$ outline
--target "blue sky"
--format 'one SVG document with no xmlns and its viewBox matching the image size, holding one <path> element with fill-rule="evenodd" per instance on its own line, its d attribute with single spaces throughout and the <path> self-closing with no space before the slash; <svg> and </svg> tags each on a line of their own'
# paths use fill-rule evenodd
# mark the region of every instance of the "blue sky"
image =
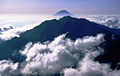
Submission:
<svg viewBox="0 0 120 76">
<path fill-rule="evenodd" d="M 0 0 L 0 13 L 24 13 L 22 14 L 27 13 L 29 13 L 50 14 L 54 13 L 60 10 L 65 9 L 71 11 L 72 13 L 79 14 L 119 14 L 120 12 L 120 5 L 119 7 L 120 0 Z"/>
</svg>

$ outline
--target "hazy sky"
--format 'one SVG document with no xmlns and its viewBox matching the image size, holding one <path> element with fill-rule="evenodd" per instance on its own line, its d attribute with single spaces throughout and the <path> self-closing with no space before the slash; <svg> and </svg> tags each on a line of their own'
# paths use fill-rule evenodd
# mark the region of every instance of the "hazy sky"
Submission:
<svg viewBox="0 0 120 76">
<path fill-rule="evenodd" d="M 65 9 L 70 11 L 75 14 L 119 14 L 120 12 L 120 0 L 0 0 L 0 13 L 24 13 L 22 14 L 27 13 L 32 13 L 47 14 L 52 14 L 60 10 Z"/>
</svg>

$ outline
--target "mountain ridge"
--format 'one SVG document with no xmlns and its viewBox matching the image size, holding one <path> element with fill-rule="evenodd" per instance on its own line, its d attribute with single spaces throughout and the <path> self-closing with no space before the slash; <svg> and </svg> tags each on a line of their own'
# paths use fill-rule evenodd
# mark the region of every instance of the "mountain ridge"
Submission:
<svg viewBox="0 0 120 76">
<path fill-rule="evenodd" d="M 109 50 L 110 46 L 112 48 L 110 49 L 117 48 L 118 50 L 116 50 L 115 54 L 119 52 L 120 51 L 118 51 L 120 48 L 117 46 L 115 46 L 120 44 L 120 42 L 119 44 L 120 39 L 117 38 L 120 36 L 118 33 L 120 33 L 119 32 L 119 28 L 118 30 L 112 29 L 100 24 L 98 24 L 94 22 L 89 21 L 85 19 L 81 19 L 75 18 L 69 16 L 65 16 L 65 17 L 58 19 L 60 20 L 54 19 L 45 21 L 38 26 L 37 26 L 34 28 L 30 30 L 20 34 L 20 37 L 16 38 L 18 37 L 12 38 L 12 39 L 1 43 L 0 46 L 0 60 L 5 59 L 9 59 L 9 58 L 15 61 L 22 61 L 22 58 L 17 57 L 20 55 L 17 56 L 12 54 L 15 52 L 18 52 L 29 42 L 35 43 L 40 42 L 51 41 L 56 37 L 60 35 L 68 32 L 67 36 L 65 36 L 71 39 L 74 40 L 77 38 L 80 38 L 86 36 L 95 36 L 100 33 L 106 34 L 105 35 L 106 45 L 104 46 L 107 51 L 109 52 L 110 48 Z M 116 43 L 113 42 L 116 40 L 112 40 L 112 34 L 114 34 L 117 39 Z M 117 56 L 119 61 L 119 54 Z M 101 57 L 98 59 L 96 59 L 101 61 L 100 59 Z M 114 43 L 114 45 L 110 44 L 113 43 Z M 117 30 L 118 32 L 117 34 L 116 32 Z M 113 59 L 116 58 L 115 56 Z M 110 56 L 107 57 L 110 58 Z M 104 60 L 103 58 L 102 60 Z"/>
</svg>

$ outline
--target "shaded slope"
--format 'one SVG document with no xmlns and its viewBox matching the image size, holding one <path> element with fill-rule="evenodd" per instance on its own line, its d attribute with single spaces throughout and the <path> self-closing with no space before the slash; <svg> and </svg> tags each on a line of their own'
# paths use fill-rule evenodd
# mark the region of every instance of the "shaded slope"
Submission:
<svg viewBox="0 0 120 76">
<path fill-rule="evenodd" d="M 120 69 L 120 64 L 119 66 L 120 60 L 120 35 L 118 35 L 118 31 L 117 30 L 117 34 L 114 38 L 112 33 L 112 40 L 109 40 L 105 42 L 104 49 L 105 50 L 104 54 L 103 54 L 99 56 L 94 60 L 96 60 L 102 63 L 109 63 L 110 64 L 112 69 Z M 119 34 L 120 34 L 120 33 L 119 32 Z"/>
<path fill-rule="evenodd" d="M 14 60 L 15 61 L 22 61 L 23 59 L 19 56 L 18 56 L 13 52 L 17 52 L 23 48 L 28 42 L 32 42 L 35 43 L 39 41 L 42 42 L 46 41 L 50 41 L 53 40 L 53 39 L 61 34 L 69 32 L 66 36 L 74 40 L 79 37 L 83 37 L 88 35 L 93 36 L 98 35 L 96 34 L 103 33 L 107 35 L 105 37 L 107 41 L 105 42 L 109 43 L 110 42 L 114 42 L 112 41 L 111 41 L 112 33 L 113 33 L 119 36 L 119 34 L 118 30 L 111 29 L 105 26 L 95 23 L 89 21 L 85 19 L 81 19 L 73 18 L 69 16 L 65 16 L 67 17 L 64 17 L 58 20 L 55 19 L 43 22 L 43 23 L 33 29 L 28 31 L 21 34 L 19 38 L 16 37 L 8 41 L 4 42 L 0 44 L 0 59 L 8 59 L 10 58 Z M 112 47 L 111 48 L 113 47 L 109 46 L 105 48 L 107 49 L 105 50 L 110 50 L 106 48 Z M 106 44 L 106 45 L 107 46 L 109 44 Z M 116 32 L 117 30 L 117 34 Z"/>
</svg>

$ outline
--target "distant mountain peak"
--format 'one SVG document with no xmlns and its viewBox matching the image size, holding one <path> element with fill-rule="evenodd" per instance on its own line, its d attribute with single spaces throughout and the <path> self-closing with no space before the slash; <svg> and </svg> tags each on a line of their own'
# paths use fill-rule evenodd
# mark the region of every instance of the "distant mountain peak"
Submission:
<svg viewBox="0 0 120 76">
<path fill-rule="evenodd" d="M 5 25 L 0 27 L 0 32 L 4 32 L 10 30 L 14 28 L 12 25 Z"/>
<path fill-rule="evenodd" d="M 73 16 L 71 13 L 66 10 L 62 10 L 60 11 L 53 15 L 58 16 Z"/>
</svg>

